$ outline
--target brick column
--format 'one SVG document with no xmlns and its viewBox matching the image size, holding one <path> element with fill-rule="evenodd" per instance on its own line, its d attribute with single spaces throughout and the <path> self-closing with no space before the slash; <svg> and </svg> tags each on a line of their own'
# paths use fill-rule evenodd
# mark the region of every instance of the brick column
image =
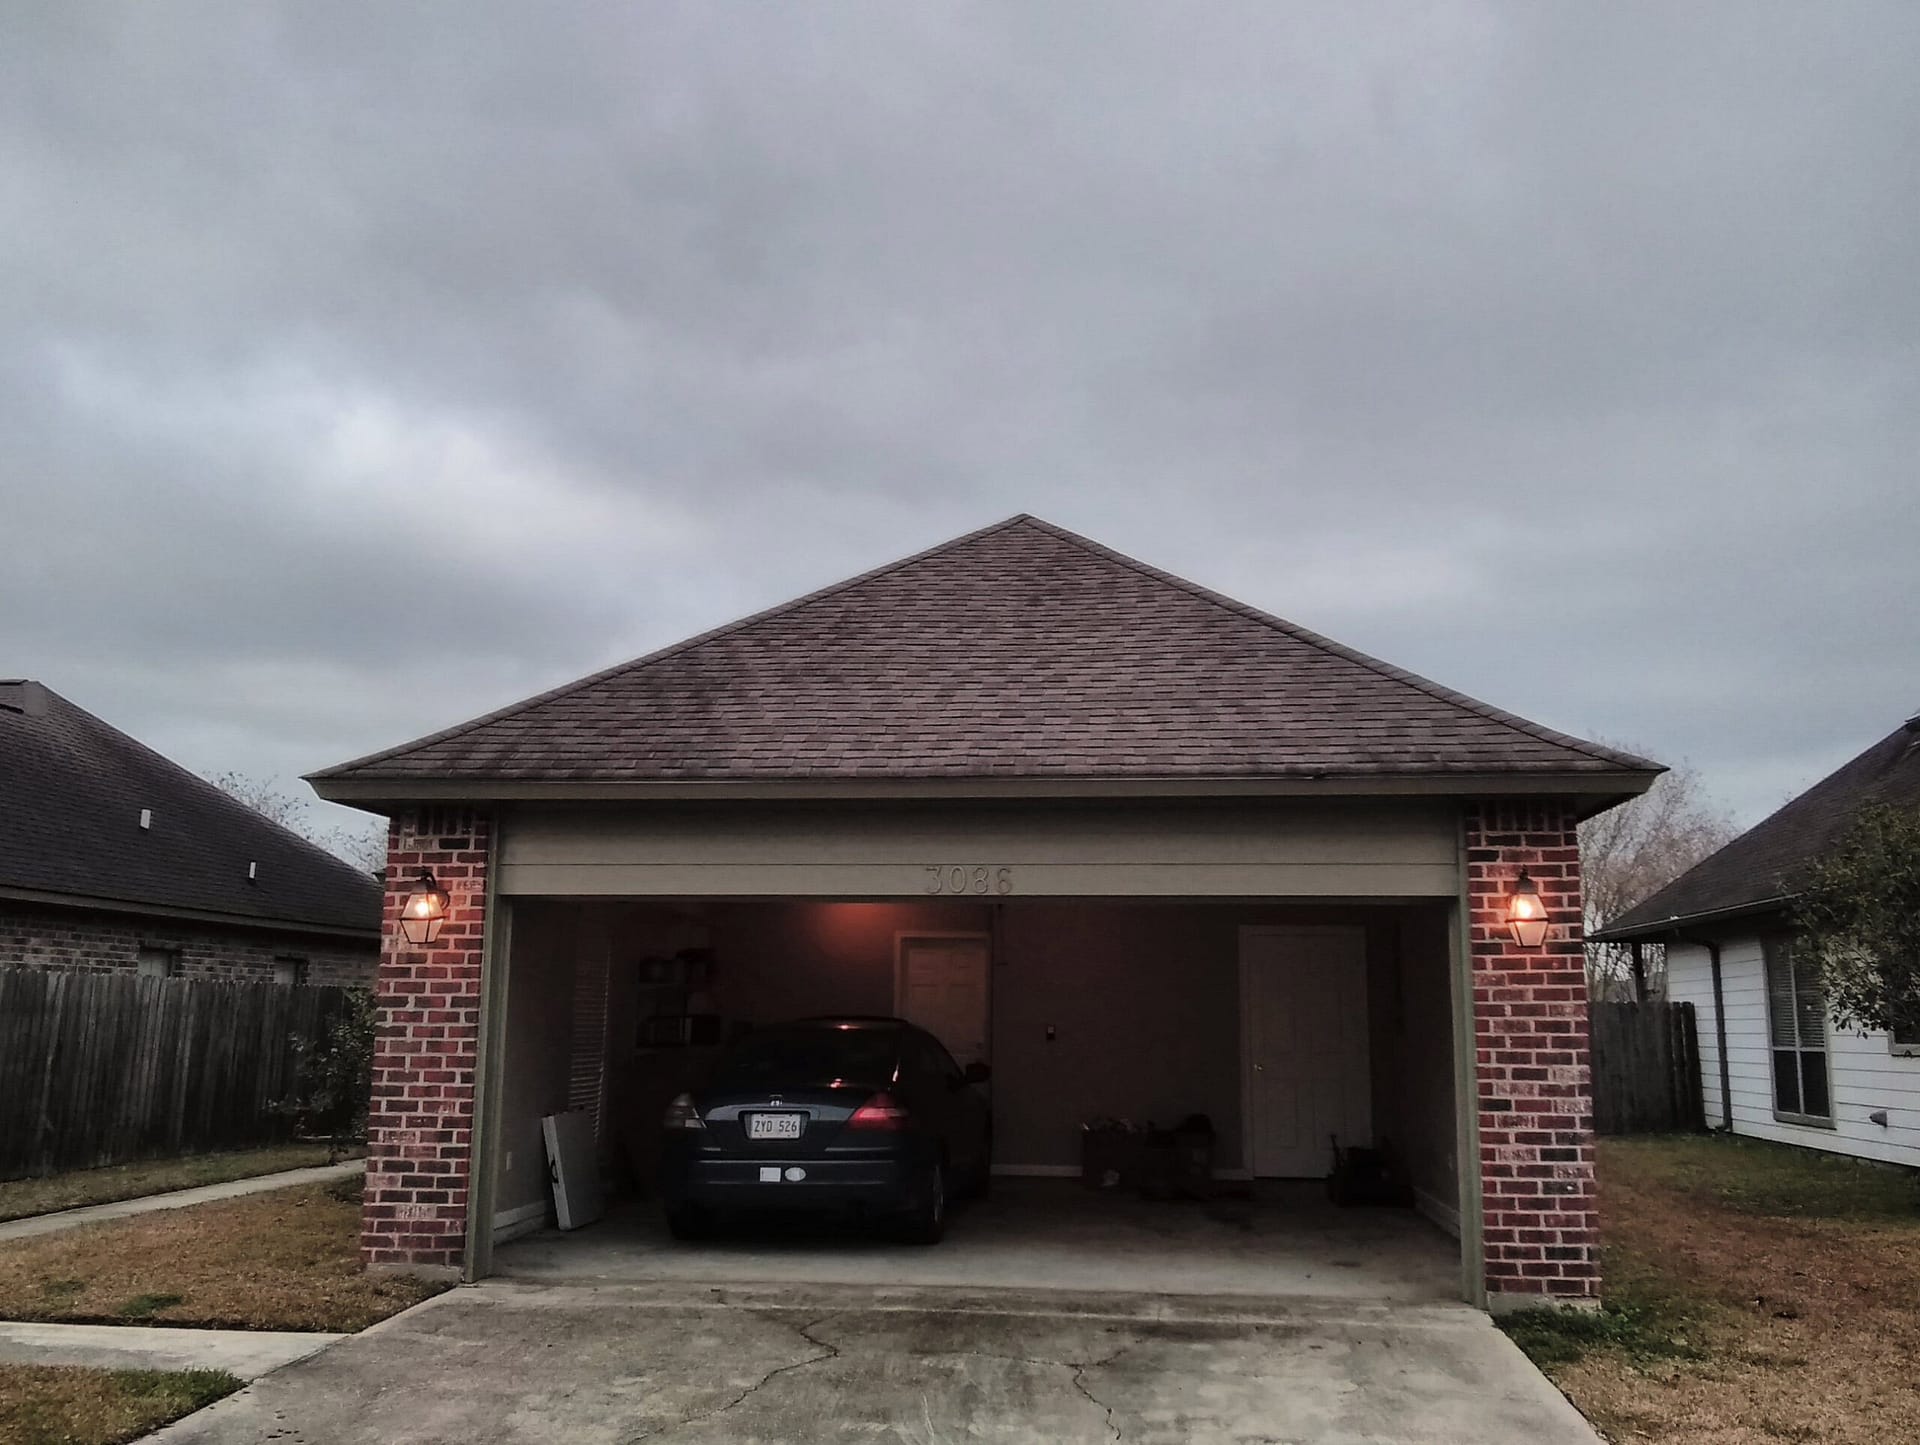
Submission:
<svg viewBox="0 0 1920 1445">
<path fill-rule="evenodd" d="M 465 1245 L 478 1041 L 490 822 L 485 815 L 459 808 L 426 808 L 394 817 L 389 832 L 382 947 L 376 990 L 378 1020 L 369 1126 L 369 1155 L 360 1239 L 363 1260 L 371 1267 L 443 1275 L 460 1270 Z M 422 868 L 430 869 L 450 897 L 449 917 L 433 945 L 408 944 L 399 926 L 400 911 Z"/>
<path fill-rule="evenodd" d="M 1485 1281 L 1492 1307 L 1592 1301 L 1599 1295 L 1599 1263 L 1593 1155 L 1588 1013 L 1583 944 L 1581 882 L 1575 810 L 1557 800 L 1500 801 L 1471 804 L 1465 814 L 1485 1253 Z M 1505 914 L 1513 883 L 1523 866 L 1537 883 L 1553 926 L 1543 947 L 1527 949 L 1513 942 Z"/>
</svg>

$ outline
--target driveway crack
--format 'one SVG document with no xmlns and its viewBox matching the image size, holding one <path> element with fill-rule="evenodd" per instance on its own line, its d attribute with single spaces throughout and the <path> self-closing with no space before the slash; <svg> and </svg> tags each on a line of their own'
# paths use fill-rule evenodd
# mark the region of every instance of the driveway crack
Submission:
<svg viewBox="0 0 1920 1445">
<path fill-rule="evenodd" d="M 841 1349 L 829 1341 L 817 1338 L 813 1332 L 836 1316 L 831 1313 L 794 1328 L 797 1335 L 821 1352 L 802 1360 L 775 1367 L 731 1399 L 711 1409 L 687 1416 L 657 1428 L 648 1430 L 630 1438 L 626 1445 L 637 1445 L 643 1441 L 655 1439 L 684 1427 L 703 1423 L 736 1409 L 777 1378 L 810 1366 L 841 1357 Z"/>
<path fill-rule="evenodd" d="M 1106 1427 L 1114 1444 L 1122 1440 L 1122 1432 L 1115 1418 L 1116 1407 L 1100 1400 L 1086 1383 L 1085 1376 L 1089 1370 L 1101 1368 L 1111 1364 L 1133 1347 L 1131 1342 L 1120 1347 L 1101 1359 L 1080 1363 L 1072 1366 L 1071 1381 L 1077 1391 L 1090 1403 L 1104 1412 Z"/>
</svg>

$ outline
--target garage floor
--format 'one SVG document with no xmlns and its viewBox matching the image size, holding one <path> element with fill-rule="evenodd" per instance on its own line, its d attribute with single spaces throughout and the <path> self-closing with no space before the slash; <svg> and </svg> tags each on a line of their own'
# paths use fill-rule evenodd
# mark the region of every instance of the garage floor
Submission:
<svg viewBox="0 0 1920 1445">
<path fill-rule="evenodd" d="M 711 1242 L 691 1244 L 671 1240 L 652 1205 L 628 1203 L 595 1226 L 566 1235 L 550 1230 L 498 1248 L 495 1269 L 504 1278 L 533 1282 L 590 1281 L 612 1283 L 694 1282 L 822 1285 L 998 1287 L 1222 1296 L 1305 1297 L 1404 1304 L 1447 1303 L 1460 1299 L 1457 1242 L 1411 1211 L 1334 1208 L 1319 1184 L 1262 1185 L 1254 1197 L 1203 1202 L 1161 1202 L 1089 1192 L 1072 1180 L 997 1180 L 992 1199 L 958 1207 L 943 1243 L 929 1248 L 896 1244 L 857 1228 L 773 1222 L 729 1231 Z"/>
</svg>

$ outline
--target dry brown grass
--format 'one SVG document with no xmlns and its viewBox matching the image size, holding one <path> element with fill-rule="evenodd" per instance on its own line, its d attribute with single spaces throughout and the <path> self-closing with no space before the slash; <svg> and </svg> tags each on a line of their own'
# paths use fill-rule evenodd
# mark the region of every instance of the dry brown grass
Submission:
<svg viewBox="0 0 1920 1445">
<path fill-rule="evenodd" d="M 1613 1440 L 1732 1445 L 1787 1441 L 1863 1445 L 1920 1438 L 1920 1213 L 1911 1177 L 1777 1146 L 1702 1139 L 1602 1142 L 1600 1165 L 1608 1292 L 1689 1316 L 1704 1359 L 1634 1361 L 1618 1351 L 1602 1350 L 1549 1371 L 1578 1406 Z"/>
<path fill-rule="evenodd" d="M 357 1248 L 359 1189 L 354 1184 L 307 1186 L 66 1230 L 0 1246 L 0 1319 L 125 1323 L 289 1330 L 356 1331 L 435 1293 L 437 1287 L 400 1276 L 369 1276 L 361 1270 Z"/>
<path fill-rule="evenodd" d="M 124 1371 L 0 1364 L 0 1440 L 9 1445 L 112 1445 L 135 1438 L 232 1392 L 242 1383 L 221 1371 L 168 1372 Z"/>
<path fill-rule="evenodd" d="M 0 1222 L 94 1204 L 112 1202 L 328 1163 L 332 1156 L 327 1144 L 299 1143 L 245 1151 L 233 1151 L 135 1163 L 29 1179 L 0 1182 Z"/>
</svg>

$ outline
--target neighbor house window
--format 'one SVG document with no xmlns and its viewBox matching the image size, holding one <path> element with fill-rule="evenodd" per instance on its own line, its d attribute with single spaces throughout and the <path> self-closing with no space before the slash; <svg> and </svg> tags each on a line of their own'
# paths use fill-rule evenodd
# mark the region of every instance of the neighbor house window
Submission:
<svg viewBox="0 0 1920 1445">
<path fill-rule="evenodd" d="M 179 950 L 171 948 L 144 946 L 139 948 L 137 956 L 137 976 L 144 978 L 164 978 L 177 976 L 179 972 Z"/>
<path fill-rule="evenodd" d="M 1825 1003 L 1815 964 L 1785 938 L 1773 938 L 1764 944 L 1775 1112 L 1784 1117 L 1826 1123 L 1832 1118 L 1827 1065 Z"/>
<path fill-rule="evenodd" d="M 1920 1021 L 1910 1021 L 1890 1031 L 1889 1040 L 1890 1052 L 1897 1056 L 1912 1057 L 1920 1057 Z"/>
<path fill-rule="evenodd" d="M 308 964 L 306 959 L 296 956 L 280 956 L 275 959 L 274 967 L 275 983 L 281 986 L 294 987 L 303 985 L 307 982 Z"/>
</svg>

